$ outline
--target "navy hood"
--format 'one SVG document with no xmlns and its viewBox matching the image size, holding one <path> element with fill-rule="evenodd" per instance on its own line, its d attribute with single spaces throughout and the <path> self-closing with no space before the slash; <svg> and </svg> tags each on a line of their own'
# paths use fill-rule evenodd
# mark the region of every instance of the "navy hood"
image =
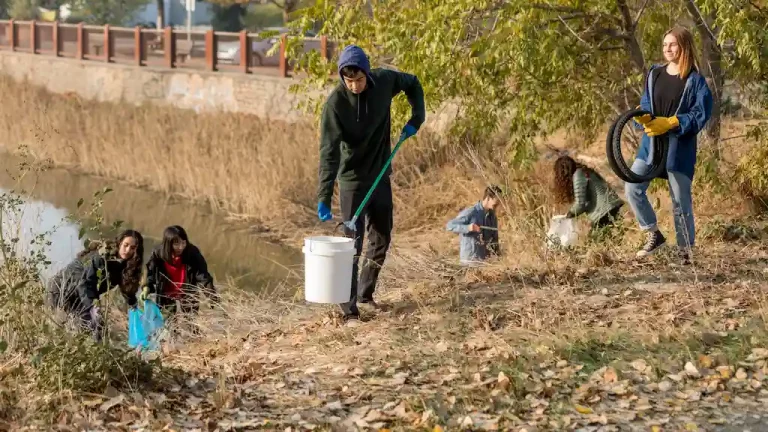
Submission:
<svg viewBox="0 0 768 432">
<path fill-rule="evenodd" d="M 339 76 L 343 84 L 343 78 L 341 75 L 341 70 L 347 66 L 354 66 L 360 68 L 365 74 L 369 83 L 373 82 L 371 75 L 369 59 L 363 49 L 355 45 L 348 45 L 341 52 L 338 63 L 338 70 Z"/>
</svg>

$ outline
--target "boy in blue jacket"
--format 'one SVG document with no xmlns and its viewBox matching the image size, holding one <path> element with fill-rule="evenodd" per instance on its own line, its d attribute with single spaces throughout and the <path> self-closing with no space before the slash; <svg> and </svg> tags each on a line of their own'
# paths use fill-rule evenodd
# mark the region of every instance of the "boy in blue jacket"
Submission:
<svg viewBox="0 0 768 432">
<path fill-rule="evenodd" d="M 498 223 L 495 211 L 500 202 L 501 190 L 497 185 L 486 188 L 482 199 L 474 205 L 460 212 L 458 216 L 447 223 L 446 229 L 460 235 L 460 263 L 465 266 L 475 266 L 484 261 L 490 256 L 499 254 Z"/>
</svg>

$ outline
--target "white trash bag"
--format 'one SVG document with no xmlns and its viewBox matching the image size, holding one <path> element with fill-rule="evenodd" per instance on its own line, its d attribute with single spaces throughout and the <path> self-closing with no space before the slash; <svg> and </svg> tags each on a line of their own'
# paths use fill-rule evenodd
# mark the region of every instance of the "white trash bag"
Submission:
<svg viewBox="0 0 768 432">
<path fill-rule="evenodd" d="M 568 247 L 576 245 L 578 240 L 578 231 L 575 222 L 573 218 L 566 218 L 565 215 L 556 215 L 552 217 L 547 235 L 546 243 L 548 249 L 556 249 L 562 247 Z"/>
</svg>

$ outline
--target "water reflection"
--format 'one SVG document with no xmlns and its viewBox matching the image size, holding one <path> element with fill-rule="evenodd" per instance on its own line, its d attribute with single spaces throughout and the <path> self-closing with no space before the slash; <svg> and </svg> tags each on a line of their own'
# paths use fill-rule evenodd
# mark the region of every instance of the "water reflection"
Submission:
<svg viewBox="0 0 768 432">
<path fill-rule="evenodd" d="M 222 284 L 228 280 L 246 289 L 257 290 L 272 287 L 292 278 L 299 277 L 301 258 L 299 251 L 266 242 L 249 234 L 245 227 L 227 222 L 222 215 L 212 212 L 209 208 L 159 194 L 130 187 L 103 179 L 73 173 L 63 169 L 52 169 L 37 173 L 28 173 L 22 181 L 13 178 L 18 174 L 19 159 L 3 154 L 0 161 L 0 191 L 4 192 L 21 187 L 33 197 L 23 205 L 21 220 L 3 220 L 3 234 L 21 228 L 17 236 L 22 239 L 20 245 L 27 244 L 35 235 L 55 229 L 50 236 L 52 243 L 46 251 L 52 264 L 46 275 L 48 276 L 71 260 L 83 247 L 82 240 L 78 240 L 79 225 L 66 220 L 66 216 L 76 211 L 78 199 L 84 198 L 87 204 L 95 192 L 108 186 L 114 190 L 104 200 L 103 213 L 106 225 L 122 219 L 123 227 L 139 230 L 145 238 L 145 259 L 160 240 L 165 226 L 178 224 L 186 229 L 192 242 L 201 249 L 217 282 Z"/>
</svg>

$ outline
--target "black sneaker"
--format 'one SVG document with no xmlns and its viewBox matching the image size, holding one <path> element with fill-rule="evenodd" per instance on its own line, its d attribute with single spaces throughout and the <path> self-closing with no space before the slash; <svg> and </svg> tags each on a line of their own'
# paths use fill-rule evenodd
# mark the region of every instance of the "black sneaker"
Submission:
<svg viewBox="0 0 768 432">
<path fill-rule="evenodd" d="M 644 245 L 641 250 L 636 253 L 636 257 L 640 258 L 648 256 L 656 252 L 659 248 L 665 244 L 666 240 L 662 233 L 657 230 L 655 231 L 649 231 L 647 234 L 646 241 Z"/>
</svg>

